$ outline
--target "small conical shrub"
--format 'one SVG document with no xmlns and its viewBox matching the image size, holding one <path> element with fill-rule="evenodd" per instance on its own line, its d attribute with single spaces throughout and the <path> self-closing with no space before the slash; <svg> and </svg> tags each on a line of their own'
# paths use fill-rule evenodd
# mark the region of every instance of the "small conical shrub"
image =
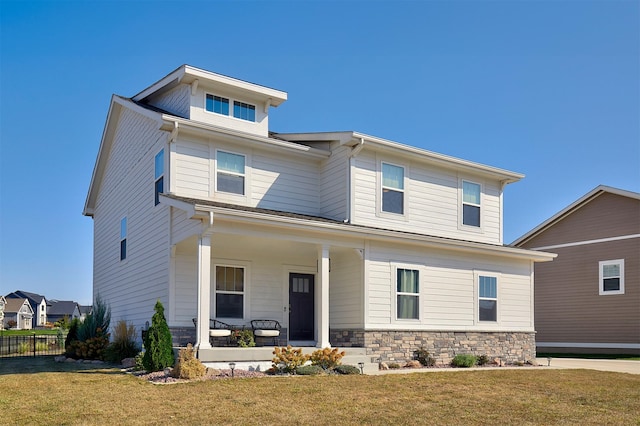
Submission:
<svg viewBox="0 0 640 426">
<path fill-rule="evenodd" d="M 174 355 L 173 350 L 172 337 L 165 318 L 164 312 L 164 308 L 161 302 L 158 300 L 154 308 L 155 312 L 152 318 L 152 323 L 146 334 L 144 343 L 145 351 L 143 358 L 143 365 L 146 371 L 150 372 L 157 371 L 173 366 L 174 362 Z"/>
</svg>

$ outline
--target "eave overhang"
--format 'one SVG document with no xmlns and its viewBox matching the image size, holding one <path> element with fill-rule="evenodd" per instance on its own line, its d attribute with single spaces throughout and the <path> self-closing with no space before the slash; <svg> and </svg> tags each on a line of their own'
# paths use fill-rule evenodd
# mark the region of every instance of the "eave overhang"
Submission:
<svg viewBox="0 0 640 426">
<path fill-rule="evenodd" d="M 552 261 L 557 255 L 553 253 L 453 239 L 399 231 L 390 230 L 346 223 L 329 219 L 310 216 L 290 214 L 285 212 L 269 211 L 263 209 L 243 208 L 212 202 L 189 199 L 172 195 L 161 195 L 161 202 L 184 211 L 190 219 L 209 220 L 213 213 L 214 225 L 217 220 L 230 221 L 241 224 L 259 225 L 302 232 L 319 232 L 328 237 L 347 237 L 399 244 L 405 244 L 427 248 L 443 249 L 460 252 L 498 256 L 521 260 L 540 262 Z"/>
</svg>

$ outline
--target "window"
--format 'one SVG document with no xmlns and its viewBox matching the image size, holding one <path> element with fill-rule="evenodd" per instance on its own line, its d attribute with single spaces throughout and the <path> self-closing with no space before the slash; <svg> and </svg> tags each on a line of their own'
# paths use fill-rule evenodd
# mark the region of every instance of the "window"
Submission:
<svg viewBox="0 0 640 426">
<path fill-rule="evenodd" d="M 217 96 L 210 94 L 206 94 L 206 104 L 205 106 L 206 110 L 212 112 L 224 115 L 229 115 L 229 99 Z"/>
<path fill-rule="evenodd" d="M 397 308 L 396 315 L 397 319 L 419 319 L 419 271 L 415 270 L 397 268 Z"/>
<path fill-rule="evenodd" d="M 463 210 L 462 214 L 463 218 L 463 224 L 470 226 L 480 227 L 480 221 L 481 213 L 480 215 L 481 193 L 481 187 L 479 184 L 463 181 L 462 185 L 463 187 Z"/>
<path fill-rule="evenodd" d="M 488 276 L 479 276 L 479 321 L 497 321 L 497 278 Z"/>
<path fill-rule="evenodd" d="M 154 176 L 155 182 L 154 188 L 155 194 L 155 205 L 159 205 L 159 195 L 164 192 L 163 173 L 164 175 L 164 149 L 155 155 L 155 172 Z"/>
<path fill-rule="evenodd" d="M 245 191 L 245 157 L 242 155 L 230 153 L 222 151 L 217 151 L 217 190 L 220 191 L 235 194 L 244 195 Z"/>
<path fill-rule="evenodd" d="M 624 294 L 624 259 L 604 261 L 599 262 L 599 294 L 601 295 Z"/>
<path fill-rule="evenodd" d="M 124 217 L 121 219 L 120 226 L 120 259 L 121 261 L 126 259 L 127 255 L 127 219 L 128 218 Z"/>
<path fill-rule="evenodd" d="M 234 101 L 234 107 L 233 116 L 237 118 L 253 122 L 255 122 L 255 106 L 238 101 Z"/>
<path fill-rule="evenodd" d="M 244 283 L 245 271 L 243 267 L 220 266 L 216 266 L 215 278 L 216 282 L 215 307 L 216 317 L 225 318 L 244 318 Z"/>
<path fill-rule="evenodd" d="M 382 163 L 382 211 L 391 213 L 402 214 L 404 213 L 404 168 L 384 163 Z"/>
</svg>

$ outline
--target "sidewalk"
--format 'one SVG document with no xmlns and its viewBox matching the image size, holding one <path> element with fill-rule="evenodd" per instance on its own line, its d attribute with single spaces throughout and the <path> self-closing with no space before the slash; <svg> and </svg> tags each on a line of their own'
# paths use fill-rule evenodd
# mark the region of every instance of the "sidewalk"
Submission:
<svg viewBox="0 0 640 426">
<path fill-rule="evenodd" d="M 592 359 L 558 358 L 551 358 L 550 368 L 567 369 L 587 369 L 634 374 L 640 374 L 640 361 L 624 360 Z M 547 358 L 537 358 L 538 364 L 546 367 L 548 363 Z"/>
</svg>

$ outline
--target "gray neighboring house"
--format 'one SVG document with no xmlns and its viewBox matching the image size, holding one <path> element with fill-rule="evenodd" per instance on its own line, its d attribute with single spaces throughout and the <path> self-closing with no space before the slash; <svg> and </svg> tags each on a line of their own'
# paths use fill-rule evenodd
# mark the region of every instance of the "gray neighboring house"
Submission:
<svg viewBox="0 0 640 426">
<path fill-rule="evenodd" d="M 11 328 L 21 330 L 32 329 L 32 323 L 33 311 L 29 302 L 26 298 L 6 298 L 6 302 L 4 310 L 4 320 L 5 328 L 9 328 L 7 326 L 10 321 L 15 321 L 16 325 Z"/>
<path fill-rule="evenodd" d="M 77 303 L 73 301 L 66 301 L 50 300 L 49 307 L 49 320 L 54 323 L 66 317 L 70 320 L 81 317 L 81 313 L 79 307 Z"/>
<path fill-rule="evenodd" d="M 4 296 L 0 296 L 0 330 L 4 329 L 4 312 L 6 304 L 6 298 L 5 300 Z"/>
<path fill-rule="evenodd" d="M 78 306 L 80 313 L 80 319 L 83 320 L 90 314 L 92 313 L 93 306 L 91 305 L 78 305 Z"/>
<path fill-rule="evenodd" d="M 27 299 L 33 312 L 32 328 L 41 327 L 45 327 L 48 320 L 47 315 L 47 306 L 48 306 L 46 298 L 42 295 L 21 290 L 17 290 L 5 296 L 7 299 L 12 298 Z"/>
</svg>

